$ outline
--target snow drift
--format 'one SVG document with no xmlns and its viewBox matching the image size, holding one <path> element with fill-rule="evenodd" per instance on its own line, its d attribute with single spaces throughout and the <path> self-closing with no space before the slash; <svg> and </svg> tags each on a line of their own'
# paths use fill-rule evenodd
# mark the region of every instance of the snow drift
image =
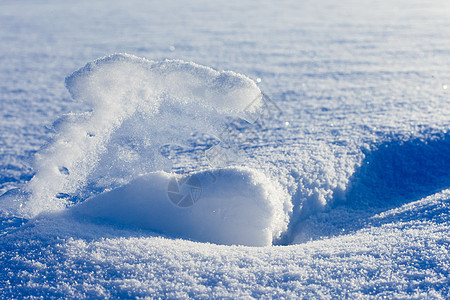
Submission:
<svg viewBox="0 0 450 300">
<path fill-rule="evenodd" d="M 288 198 L 280 186 L 272 183 L 261 173 L 243 168 L 230 168 L 209 172 L 198 172 L 193 174 L 175 177 L 162 171 L 139 177 L 128 184 L 112 191 L 103 193 L 76 206 L 71 209 L 72 213 L 76 216 L 98 222 L 150 230 L 175 237 L 189 238 L 198 241 L 229 245 L 234 244 L 254 246 L 260 246 L 271 245 L 273 239 L 279 237 L 282 231 L 286 230 L 287 221 L 284 206 Z M 193 195 L 194 203 L 188 203 L 180 207 L 180 202 L 174 202 L 169 199 L 171 193 L 182 196 L 191 196 L 192 190 L 197 193 Z M 171 189 L 173 183 L 178 186 Z M 189 185 L 189 180 L 195 182 Z"/>
<path fill-rule="evenodd" d="M 68 114 L 54 123 L 55 139 L 49 146 L 38 153 L 36 161 L 36 174 L 29 184 L 26 193 L 30 195 L 23 209 L 25 216 L 35 216 L 42 212 L 60 211 L 91 198 L 76 211 L 94 218 L 204 241 L 228 244 L 268 245 L 286 229 L 289 200 L 280 187 L 254 170 L 223 170 L 224 176 L 217 170 L 207 171 L 208 175 L 215 174 L 215 184 L 206 184 L 204 172 L 197 174 L 204 186 L 202 201 L 190 208 L 184 209 L 187 205 L 174 206 L 170 198 L 177 195 L 167 192 L 169 174 L 157 171 L 171 171 L 171 162 L 161 154 L 161 148 L 165 145 L 186 143 L 193 131 L 211 135 L 217 134 L 231 118 L 251 118 L 260 109 L 262 94 L 254 82 L 245 76 L 228 71 L 218 72 L 210 68 L 178 60 L 155 62 L 125 54 L 117 54 L 94 61 L 66 78 L 66 86 L 74 100 L 84 103 L 89 110 L 80 114 Z"/>
</svg>

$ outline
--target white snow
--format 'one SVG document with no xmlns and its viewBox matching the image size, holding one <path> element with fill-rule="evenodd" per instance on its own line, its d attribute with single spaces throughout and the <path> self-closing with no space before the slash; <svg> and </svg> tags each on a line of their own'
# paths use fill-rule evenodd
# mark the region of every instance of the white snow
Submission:
<svg viewBox="0 0 450 300">
<path fill-rule="evenodd" d="M 448 299 L 450 294 L 450 237 L 449 233 L 450 183 L 450 72 L 450 3 L 438 0 L 329 1 L 208 1 L 204 0 L 155 2 L 134 0 L 113 3 L 103 0 L 57 1 L 3 0 L 0 5 L 0 189 L 0 233 L 0 298 L 267 298 Z M 220 160 L 223 153 L 233 156 L 231 161 Z"/>
<path fill-rule="evenodd" d="M 139 177 L 123 187 L 96 196 L 71 209 L 74 214 L 82 218 L 88 217 L 96 222 L 104 222 L 129 226 L 141 229 L 147 229 L 174 237 L 182 237 L 198 241 L 230 245 L 266 246 L 272 244 L 272 240 L 280 237 L 281 233 L 286 230 L 290 206 L 288 195 L 282 190 L 281 186 L 277 186 L 262 174 L 250 169 L 236 168 L 228 168 L 211 171 L 194 173 L 180 177 L 176 177 L 164 172 L 153 173 Z M 189 184 L 188 189 L 196 188 L 198 195 L 193 195 L 191 191 L 181 190 L 187 179 L 187 185 L 193 179 L 199 184 L 195 186 Z M 182 196 L 174 202 L 168 200 L 168 188 L 170 193 Z M 180 198 L 191 194 L 193 198 L 186 199 Z M 172 190 L 170 184 L 175 185 Z"/>
<path fill-rule="evenodd" d="M 156 63 L 127 54 L 117 54 L 89 63 L 66 79 L 66 86 L 74 99 L 87 104 L 89 111 L 78 114 L 71 114 L 59 120 L 55 126 L 56 136 L 54 142 L 38 154 L 35 166 L 37 173 L 30 182 L 28 189 L 32 194 L 24 209 L 24 214 L 34 216 L 41 212 L 62 209 L 68 204 L 60 195 L 74 195 L 85 187 L 94 185 L 98 188 L 111 188 L 116 183 L 124 184 L 139 175 L 164 168 L 164 159 L 159 152 L 160 147 L 169 143 L 183 143 L 195 131 L 212 134 L 219 132 L 226 122 L 225 118 L 254 113 L 259 109 L 262 95 L 255 83 L 249 78 L 229 71 L 220 73 L 209 68 L 181 61 L 167 61 Z"/>
</svg>

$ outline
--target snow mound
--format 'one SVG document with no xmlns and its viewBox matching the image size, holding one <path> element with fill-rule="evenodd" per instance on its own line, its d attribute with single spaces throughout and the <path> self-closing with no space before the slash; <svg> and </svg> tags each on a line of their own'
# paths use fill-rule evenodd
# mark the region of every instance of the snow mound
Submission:
<svg viewBox="0 0 450 300">
<path fill-rule="evenodd" d="M 199 172 L 188 175 L 178 176 L 161 171 L 145 175 L 138 178 L 126 185 L 108 192 L 103 193 L 84 202 L 70 210 L 75 216 L 102 224 L 110 224 L 149 230 L 175 237 L 188 238 L 198 241 L 229 245 L 234 244 L 252 246 L 264 246 L 272 244 L 272 240 L 278 238 L 287 227 L 288 196 L 279 185 L 273 183 L 264 174 L 245 168 L 230 168 L 205 172 Z"/>
<path fill-rule="evenodd" d="M 155 62 L 125 54 L 117 54 L 92 62 L 66 78 L 66 85 L 74 100 L 84 103 L 89 110 L 83 113 L 65 115 L 54 123 L 55 136 L 53 142 L 36 155 L 36 174 L 29 184 L 27 190 L 15 192 L 11 199 L 26 198 L 23 214 L 28 217 L 58 213 L 69 207 L 70 213 L 84 220 L 147 230 L 171 236 L 227 245 L 234 244 L 254 246 L 270 245 L 286 230 L 290 211 L 290 198 L 278 182 L 274 182 L 258 171 L 247 168 L 212 169 L 183 175 L 176 175 L 164 172 L 171 169 L 171 163 L 161 152 L 167 146 L 187 143 L 193 132 L 217 136 L 231 118 L 242 118 L 251 121 L 261 107 L 262 95 L 255 83 L 247 77 L 229 71 L 220 72 L 192 63 L 175 60 L 160 62 Z M 8 205 L 14 206 L 13 201 L 8 201 Z"/>
<path fill-rule="evenodd" d="M 230 117 L 245 117 L 257 112 L 261 105 L 262 94 L 254 82 L 245 76 L 229 71 L 218 72 L 212 69 L 189 62 L 174 60 L 156 62 L 126 54 L 116 54 L 92 62 L 66 78 L 66 86 L 73 98 L 89 108 L 85 113 L 65 115 L 54 124 L 55 136 L 53 142 L 37 154 L 35 169 L 37 173 L 29 183 L 27 193 L 32 195 L 22 210 L 25 216 L 33 217 L 44 211 L 58 211 L 106 190 L 116 188 L 127 183 L 141 175 L 160 170 L 171 170 L 171 163 L 160 152 L 161 147 L 168 144 L 184 144 L 194 131 L 213 135 L 221 129 Z"/>
</svg>

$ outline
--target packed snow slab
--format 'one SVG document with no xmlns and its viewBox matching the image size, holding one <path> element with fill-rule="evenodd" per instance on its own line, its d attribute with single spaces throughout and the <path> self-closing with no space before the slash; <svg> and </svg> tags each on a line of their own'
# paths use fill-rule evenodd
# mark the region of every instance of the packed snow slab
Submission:
<svg viewBox="0 0 450 300">
<path fill-rule="evenodd" d="M 288 196 L 279 185 L 275 185 L 263 174 L 250 169 L 236 168 L 231 168 L 212 171 L 200 172 L 183 176 L 177 176 L 163 172 L 157 172 L 140 177 L 122 187 L 101 194 L 86 201 L 71 209 L 72 214 L 81 218 L 86 218 L 101 224 L 112 224 L 145 229 L 171 236 L 186 238 L 198 241 L 229 245 L 233 244 L 253 246 L 263 246 L 270 245 L 287 228 L 288 214 L 290 209 Z"/>
<path fill-rule="evenodd" d="M 72 202 L 79 202 L 93 195 L 108 189 L 116 188 L 129 182 L 140 175 L 159 170 L 171 170 L 170 161 L 161 155 L 160 148 L 168 144 L 184 144 L 194 131 L 214 135 L 222 128 L 229 118 L 248 117 L 259 110 L 262 97 L 260 90 L 252 80 L 242 75 L 229 71 L 220 72 L 194 63 L 175 60 L 156 62 L 126 54 L 118 54 L 95 60 L 66 78 L 66 86 L 74 99 L 84 104 L 87 109 L 84 113 L 64 115 L 54 125 L 55 136 L 53 142 L 37 155 L 35 168 L 37 172 L 28 187 L 31 197 L 24 209 L 25 215 L 34 216 L 43 211 L 53 211 L 62 209 Z"/>
</svg>

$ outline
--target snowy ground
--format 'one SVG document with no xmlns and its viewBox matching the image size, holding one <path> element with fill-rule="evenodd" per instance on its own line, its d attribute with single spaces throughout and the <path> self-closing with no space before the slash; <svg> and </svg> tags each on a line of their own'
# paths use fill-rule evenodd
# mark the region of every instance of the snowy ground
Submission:
<svg viewBox="0 0 450 300">
<path fill-rule="evenodd" d="M 2 297 L 172 297 L 218 297 L 421 298 L 444 299 L 450 297 L 450 172 L 450 35 L 450 4 L 443 1 L 280 1 L 167 2 L 131 1 L 113 4 L 107 1 L 79 1 L 76 5 L 57 1 L 5 1 L 0 4 L 0 193 L 8 192 L 0 198 L 0 293 Z M 239 151 L 235 161 L 227 166 L 210 164 L 207 148 L 215 149 L 225 126 L 225 135 Z M 86 71 L 73 75 L 65 84 L 65 78 L 95 59 L 115 53 L 128 53 L 157 62 L 175 58 L 203 65 L 176 62 L 160 64 L 120 55 L 91 65 Z M 199 182 L 185 181 L 201 192 L 175 201 L 172 187 L 194 173 Z M 248 116 L 247 104 L 268 105 L 255 124 L 235 121 L 238 116 Z M 240 73 L 219 73 L 203 66 Z M 178 182 L 168 172 L 177 172 Z"/>
</svg>

